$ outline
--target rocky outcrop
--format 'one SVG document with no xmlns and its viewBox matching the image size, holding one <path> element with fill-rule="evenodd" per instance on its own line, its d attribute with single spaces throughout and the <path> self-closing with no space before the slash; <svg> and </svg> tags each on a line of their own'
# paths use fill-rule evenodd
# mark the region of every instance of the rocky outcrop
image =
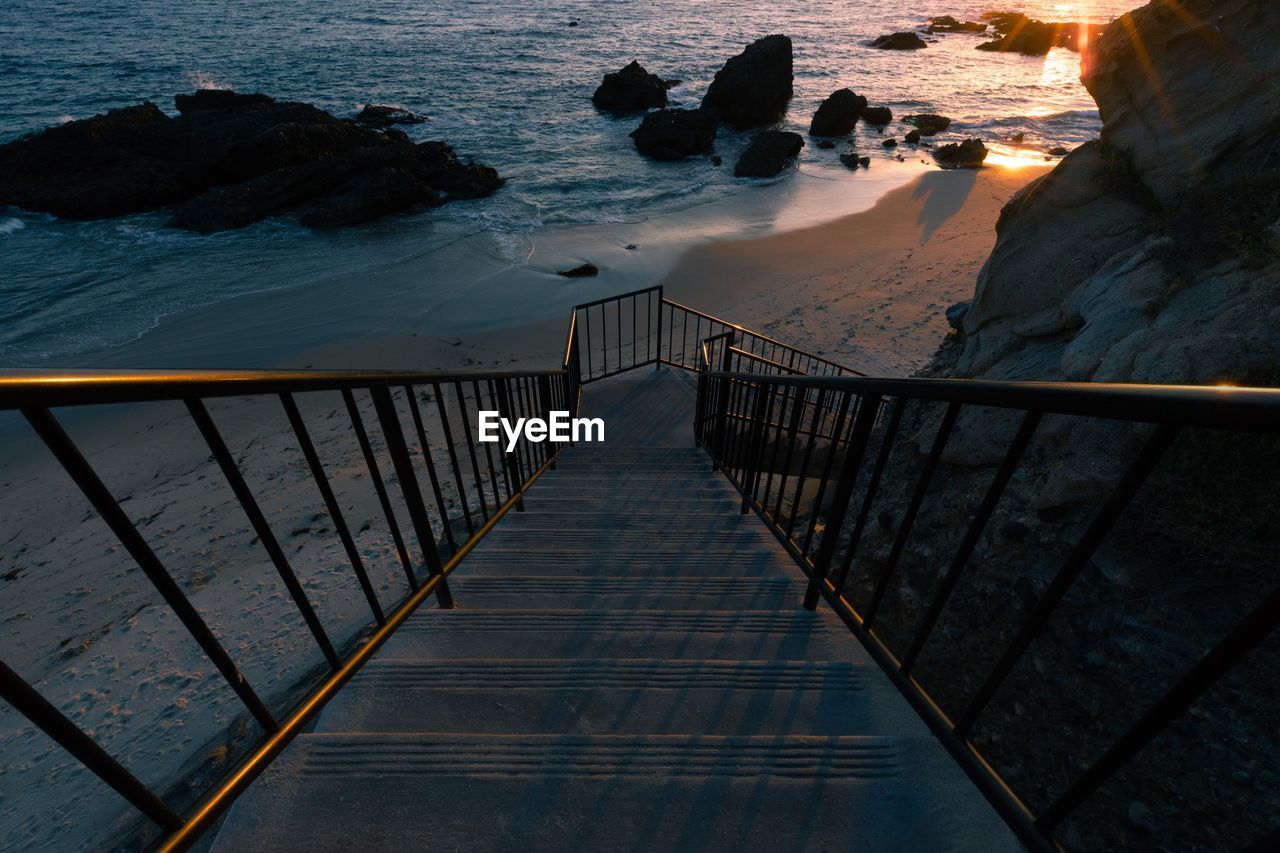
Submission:
<svg viewBox="0 0 1280 853">
<path fill-rule="evenodd" d="M 702 102 L 702 107 L 724 122 L 737 127 L 748 127 L 778 122 L 783 118 L 793 93 L 793 60 L 791 39 L 784 35 L 769 35 L 748 45 L 743 52 L 728 60 L 716 74 Z"/>
<path fill-rule="evenodd" d="M 970 307 L 947 312 L 954 327 L 925 375 L 986 379 L 1280 385 L 1280 103 L 1278 99 L 1280 6 L 1271 0 L 1156 0 L 1112 25 L 1084 55 L 1085 80 L 1103 115 L 1102 139 L 1079 146 L 1005 205 Z M 1008 682 L 984 712 L 973 743 L 1025 802 L 1049 803 L 1160 695 L 1280 582 L 1280 528 L 1275 527 L 1275 443 L 1254 437 L 1184 429 L 1103 545 L 1093 555 Z M 1274 635 L 1058 829 L 1058 839 L 1071 851 L 1268 850 L 1280 804 L 1280 762 L 1257 754 L 1256 743 L 1271 744 L 1280 719 L 1273 697 L 1280 669 Z M 1039 427 L 935 628 L 935 650 L 920 656 L 912 673 L 944 709 L 963 709 L 990 671 L 992 653 L 1021 627 L 1151 430 L 1101 419 L 1047 416 Z M 864 604 L 881 588 L 875 631 L 896 654 L 904 654 L 936 593 L 941 572 L 967 528 L 1018 425 L 1017 416 L 962 411 L 931 481 L 923 509 L 898 552 L 903 516 L 885 510 L 867 524 L 844 595 Z M 904 417 L 880 483 L 876 507 L 907 507 L 946 406 L 923 406 Z"/>
<path fill-rule="evenodd" d="M 988 154 L 988 150 L 979 139 L 970 138 L 959 143 L 953 143 L 941 146 L 933 152 L 933 157 L 939 165 L 945 168 L 977 168 L 982 165 Z"/>
<path fill-rule="evenodd" d="M 413 125 L 425 123 L 428 119 L 404 108 L 388 105 L 381 105 L 371 104 L 364 107 L 355 117 L 355 121 L 365 127 L 384 129 L 397 125 Z"/>
<path fill-rule="evenodd" d="M 847 88 L 835 91 L 823 101 L 815 113 L 808 131 L 810 136 L 819 137 L 835 137 L 847 135 L 853 131 L 859 118 L 867 107 L 867 99 Z"/>
<path fill-rule="evenodd" d="M 700 154 L 709 153 L 716 137 L 717 123 L 713 115 L 705 109 L 672 109 L 668 108 L 652 112 L 645 116 L 640 126 L 630 134 L 638 151 L 643 154 L 656 160 L 673 161 Z"/>
<path fill-rule="evenodd" d="M 624 114 L 667 106 L 668 83 L 657 75 L 649 73 L 635 60 L 618 71 L 605 74 L 602 83 L 594 92 L 592 100 L 597 109 L 616 114 Z"/>
<path fill-rule="evenodd" d="M 925 49 L 928 45 L 917 33 L 909 32 L 898 32 L 877 37 L 871 44 L 872 47 L 885 50 L 912 50 Z"/>
<path fill-rule="evenodd" d="M 1104 125 L 1100 142 L 1083 145 L 1067 155 L 1049 175 L 1026 188 L 1002 213 L 995 249 L 979 277 L 973 309 L 965 319 L 965 343 L 954 368 L 959 375 L 1015 374 L 1027 377 L 1200 383 L 1280 365 L 1280 339 L 1265 330 L 1280 328 L 1280 304 L 1261 298 L 1256 283 L 1280 271 L 1258 234 L 1280 215 L 1276 194 L 1280 185 L 1280 93 L 1265 81 L 1280 79 L 1280 58 L 1267 33 L 1280 28 L 1280 7 L 1257 0 L 1186 3 L 1191 19 L 1163 3 L 1153 3 L 1126 16 L 1098 39 L 1087 60 L 1084 81 L 1100 107 Z M 1212 17 L 1215 31 L 1192 22 Z"/>
<path fill-rule="evenodd" d="M 1000 38 L 976 46 L 979 50 L 1021 53 L 1027 55 L 1045 55 L 1055 46 L 1078 52 L 1083 44 L 1087 44 L 1101 34 L 1103 26 L 1071 22 L 1045 22 L 1030 18 L 1023 13 L 991 12 L 984 15 Z"/>
<path fill-rule="evenodd" d="M 173 207 L 172 225 L 204 233 L 242 226 L 266 217 L 297 211 L 312 226 L 348 225 L 386 214 L 439 205 L 452 198 L 475 198 L 493 193 L 504 182 L 492 168 L 461 162 L 444 142 L 413 143 L 399 130 L 377 131 L 337 118 L 306 103 L 277 102 L 266 95 L 207 90 L 174 98 L 181 115 L 172 119 L 150 102 L 59 126 L 0 146 L 0 203 L 72 219 L 98 219 Z"/>
<path fill-rule="evenodd" d="M 892 120 L 892 113 L 890 109 L 886 107 L 867 107 L 862 112 L 862 118 L 868 124 L 875 126 L 883 126 L 889 124 Z"/>
<path fill-rule="evenodd" d="M 951 125 L 951 118 L 935 114 L 913 114 L 903 117 L 902 122 L 914 126 L 922 136 L 933 136 L 946 130 Z"/>
<path fill-rule="evenodd" d="M 734 174 L 738 177 L 772 177 L 778 174 L 797 156 L 804 145 L 804 139 L 797 133 L 773 130 L 767 130 L 756 135 L 751 144 L 741 156 L 736 165 Z"/>
<path fill-rule="evenodd" d="M 945 15 L 928 18 L 927 32 L 931 34 L 942 33 L 982 33 L 988 29 L 988 23 L 960 21 L 952 16 Z"/>
</svg>

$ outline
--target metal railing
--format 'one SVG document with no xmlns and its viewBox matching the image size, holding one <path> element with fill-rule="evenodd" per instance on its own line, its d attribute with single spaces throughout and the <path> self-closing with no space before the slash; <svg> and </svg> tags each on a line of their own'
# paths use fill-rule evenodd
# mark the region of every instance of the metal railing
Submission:
<svg viewBox="0 0 1280 853">
<path fill-rule="evenodd" d="M 700 444 L 743 494 L 742 511 L 757 512 L 810 578 L 803 606 L 812 609 L 825 598 L 1028 846 L 1038 850 L 1058 849 L 1055 833 L 1074 812 L 1280 625 L 1280 587 L 1262 595 L 1188 670 L 1170 675 L 1163 694 L 1147 707 L 1047 804 L 1036 812 L 996 770 L 971 737 L 976 723 L 1047 625 L 1096 552 L 1181 431 L 1194 428 L 1280 436 L 1280 390 L 914 379 L 818 378 L 714 369 L 714 341 L 706 343 L 699 376 L 696 433 Z M 1139 425 L 1150 432 L 1083 530 L 975 689 L 949 713 L 918 673 L 918 663 L 1044 418 L 1052 416 Z M 931 597 L 915 625 L 884 627 L 887 595 L 953 430 L 963 412 L 1009 410 L 1018 419 L 997 469 L 953 551 L 937 556 Z M 904 412 L 909 404 L 944 407 L 917 474 L 900 484 L 907 503 L 877 521 L 871 514 L 890 477 L 902 473 L 889 459 L 903 439 Z M 887 520 L 887 557 L 864 556 L 868 529 Z M 858 579 L 863 565 L 875 570 Z M 889 633 L 908 639 L 895 645 Z"/>
<path fill-rule="evenodd" d="M 1258 602 L 1048 806 L 1035 812 L 993 767 L 972 738 L 972 729 L 1181 430 L 1202 428 L 1274 435 L 1280 432 L 1280 391 L 867 378 L 836 363 L 666 299 L 660 286 L 578 305 L 570 314 L 562 359 L 557 370 L 461 373 L 308 371 L 91 373 L 72 375 L 35 372 L 0 376 L 0 411 L 19 411 L 198 644 L 264 734 L 248 756 L 191 808 L 177 810 L 139 780 L 12 668 L 0 661 L 0 695 L 165 832 L 159 849 L 182 850 L 197 839 L 428 597 L 451 606 L 448 577 L 503 516 L 523 508 L 523 495 L 558 456 L 549 444 L 521 441 L 511 455 L 475 442 L 472 417 L 481 407 L 519 418 L 559 409 L 577 413 L 582 384 L 652 364 L 698 371 L 695 437 L 743 493 L 742 510 L 757 512 L 810 577 L 804 604 L 812 609 L 825 597 L 1028 847 L 1053 850 L 1055 831 L 1078 807 L 1268 635 L 1280 620 L 1280 589 Z M 121 503 L 52 410 L 155 401 L 181 402 L 320 652 L 327 668 L 300 703 L 279 717 L 266 706 Z M 950 715 L 920 678 L 918 663 L 1044 418 L 1098 418 L 1148 426 L 1150 435 L 963 708 Z M 331 639 L 216 423 L 206 401 L 229 397 L 278 399 L 317 493 L 329 514 L 370 615 L 367 632 L 346 646 Z M 976 407 L 1011 410 L 1019 423 L 955 550 L 939 565 L 935 591 L 904 649 L 894 649 L 881 628 L 891 583 L 957 420 Z M 337 394 L 392 538 L 404 575 L 403 597 L 385 609 L 375 593 L 297 398 Z M 943 406 L 943 414 L 877 574 L 863 580 L 870 596 L 861 601 L 851 592 L 865 561 L 859 554 L 876 496 L 898 472 L 892 460 L 909 402 Z M 390 459 L 392 479 L 379 470 L 379 458 Z M 372 430 L 361 413 L 361 404 L 373 410 Z M 409 537 L 398 524 L 399 512 L 408 517 Z"/>
<path fill-rule="evenodd" d="M 661 285 L 581 304 L 573 310 L 583 381 L 593 381 L 652 364 L 666 364 L 693 371 L 698 369 L 700 350 L 705 340 L 726 338 L 735 349 L 735 366 L 744 360 L 754 364 L 758 372 L 776 372 L 828 376 L 858 376 L 862 374 L 827 358 L 796 348 L 763 334 L 667 299 Z"/>
<path fill-rule="evenodd" d="M 511 454 L 476 441 L 474 414 L 480 409 L 499 411 L 506 418 L 546 416 L 552 408 L 577 413 L 579 386 L 573 324 L 564 364 L 559 370 L 464 373 L 317 371 L 94 372 L 76 375 L 13 371 L 0 377 L 0 411 L 19 411 L 195 641 L 264 734 L 249 756 L 183 817 L 12 668 L 0 660 L 0 696 L 168 834 L 159 848 L 179 850 L 191 844 L 426 599 L 434 595 L 442 608 L 453 606 L 447 577 L 507 511 L 523 509 L 522 495 L 554 461 L 558 451 L 522 436 Z M 207 448 L 325 661 L 325 670 L 304 700 L 283 717 L 273 714 L 160 557 L 161 549 L 147 539 L 52 410 L 158 401 L 180 401 Z M 346 650 L 330 635 L 248 482 L 206 403 L 211 399 L 276 397 L 369 609 L 368 631 Z M 345 412 L 404 574 L 403 596 L 387 609 L 379 600 L 297 399 L 336 394 L 334 414 Z M 393 500 L 372 443 L 379 442 L 399 492 Z M 361 406 L 373 409 L 375 425 L 366 425 Z M 401 529 L 397 508 L 408 518 L 411 536 Z"/>
</svg>

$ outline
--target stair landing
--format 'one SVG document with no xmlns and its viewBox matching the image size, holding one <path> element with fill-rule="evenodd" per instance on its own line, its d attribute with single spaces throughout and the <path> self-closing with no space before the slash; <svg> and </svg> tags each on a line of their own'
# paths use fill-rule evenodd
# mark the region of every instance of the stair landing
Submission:
<svg viewBox="0 0 1280 853">
<path fill-rule="evenodd" d="M 694 445 L 692 377 L 675 369 L 635 372 L 587 386 L 583 413 L 606 418 L 606 443 L 573 447 L 531 490 L 524 513 L 508 514 L 450 578 L 458 609 L 417 612 L 321 714 L 313 732 L 301 736 L 236 803 L 215 839 L 215 850 L 437 849 L 475 851 L 719 850 L 1004 851 L 1022 847 L 830 609 L 802 610 L 803 576 L 755 515 L 742 515 L 733 488 Z"/>
</svg>

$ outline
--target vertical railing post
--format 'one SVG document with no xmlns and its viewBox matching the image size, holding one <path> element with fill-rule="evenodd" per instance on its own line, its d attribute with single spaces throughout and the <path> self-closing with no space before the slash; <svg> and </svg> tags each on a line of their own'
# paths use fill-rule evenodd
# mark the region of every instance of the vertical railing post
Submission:
<svg viewBox="0 0 1280 853">
<path fill-rule="evenodd" d="M 756 475 L 758 471 L 759 450 L 763 443 L 765 434 L 766 405 L 769 399 L 768 385 L 763 382 L 756 382 L 756 396 L 752 412 L 752 422 L 749 426 L 749 437 L 742 451 L 745 455 L 744 462 L 741 513 L 745 514 L 750 511 L 751 501 L 754 497 Z"/>
<path fill-rule="evenodd" d="M 663 325 L 662 321 L 664 302 L 664 293 L 663 288 L 660 284 L 657 289 L 657 319 L 655 337 L 656 350 L 655 370 L 660 369 L 662 362 L 662 353 L 661 349 L 662 339 L 662 331 Z"/>
<path fill-rule="evenodd" d="M 815 557 L 809 583 L 803 603 L 804 609 L 815 610 L 820 596 L 821 586 L 830 568 L 843 524 L 881 402 L 879 394 L 869 394 L 863 398 L 856 417 L 851 440 L 824 529 L 822 539 Z"/>
<path fill-rule="evenodd" d="M 443 568 L 434 536 L 397 412 L 389 388 L 384 385 L 375 385 L 369 389 L 403 496 L 427 565 L 429 576 L 443 575 Z M 451 609 L 454 604 L 446 579 L 442 578 L 436 590 L 438 604 L 443 609 Z"/>
</svg>

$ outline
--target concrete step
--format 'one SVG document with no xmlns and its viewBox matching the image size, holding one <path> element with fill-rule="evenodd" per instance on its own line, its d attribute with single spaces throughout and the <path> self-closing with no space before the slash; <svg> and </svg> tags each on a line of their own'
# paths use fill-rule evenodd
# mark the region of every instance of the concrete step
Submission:
<svg viewBox="0 0 1280 853">
<path fill-rule="evenodd" d="M 900 706 L 900 699 L 869 660 L 850 662 L 583 659 L 579 660 L 482 660 L 460 661 L 377 660 L 366 666 L 324 711 L 317 729 L 326 732 L 419 732 L 613 734 L 831 735 L 878 731 Z"/>
<path fill-rule="evenodd" d="M 803 596 L 804 584 L 786 577 L 730 578 L 688 578 L 551 576 L 479 577 L 463 571 L 450 580 L 450 587 L 457 605 L 460 609 L 645 609 L 739 610 L 791 608 Z"/>
<path fill-rule="evenodd" d="M 379 653 L 382 660 L 440 660 L 490 658 L 521 658 L 574 659 L 588 656 L 615 658 L 808 660 L 846 657 L 853 640 L 838 634 L 844 653 L 838 655 L 826 620 L 831 617 L 797 608 L 787 611 L 540 610 L 536 611 L 422 610 L 390 639 Z"/>
<path fill-rule="evenodd" d="M 922 738 L 674 735 L 620 736 L 542 735 L 492 736 L 447 734 L 302 734 L 235 805 L 213 848 L 218 851 L 407 850 L 435 846 L 462 851 L 721 851 L 809 851 L 847 849 L 866 851 L 1014 851 L 1018 846 L 937 745 Z"/>
<path fill-rule="evenodd" d="M 583 577 L 618 576 L 645 576 L 657 579 L 681 577 L 693 578 L 782 576 L 799 577 L 799 569 L 781 562 L 781 545 L 773 544 L 752 547 L 731 555 L 696 553 L 691 550 L 646 548 L 638 552 L 600 553 L 587 549 L 575 550 L 559 547 L 553 549 L 531 548 L 478 549 L 466 558 L 458 577 L 499 576 L 560 576 Z"/>
<path fill-rule="evenodd" d="M 581 551 L 597 554 L 606 549 L 612 554 L 648 554 L 659 555 L 692 552 L 712 556 L 721 555 L 727 557 L 744 549 L 781 548 L 775 536 L 760 525 L 732 530 L 704 532 L 655 527 L 648 530 L 604 527 L 578 530 L 568 529 L 510 528 L 500 525 L 484 540 L 483 547 L 485 554 L 511 550 L 548 549 L 559 553 Z"/>
</svg>

